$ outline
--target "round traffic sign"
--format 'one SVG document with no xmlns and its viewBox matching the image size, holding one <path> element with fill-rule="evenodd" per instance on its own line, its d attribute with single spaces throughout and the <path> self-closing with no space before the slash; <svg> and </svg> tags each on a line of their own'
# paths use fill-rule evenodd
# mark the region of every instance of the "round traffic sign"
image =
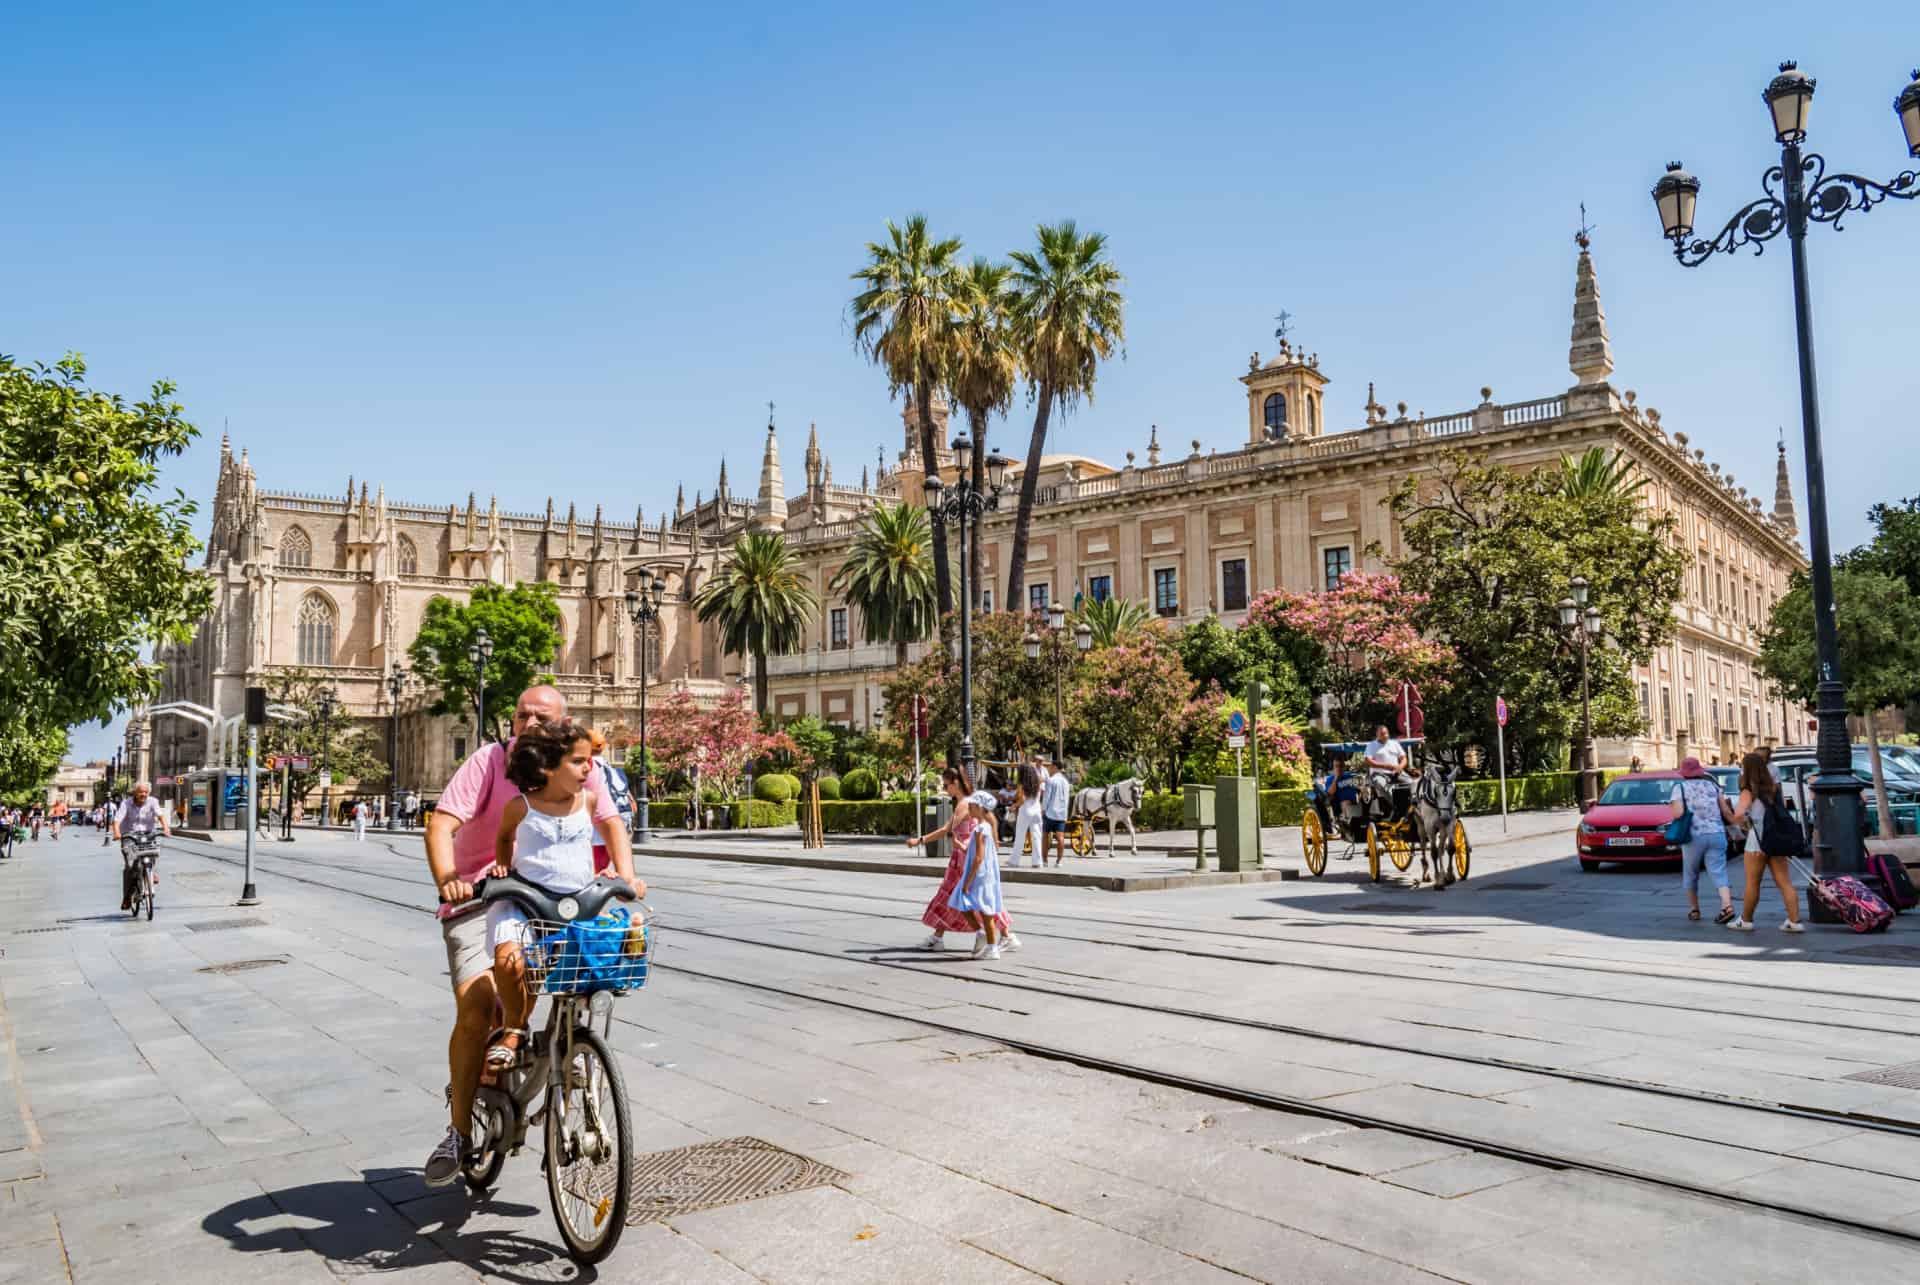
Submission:
<svg viewBox="0 0 1920 1285">
<path fill-rule="evenodd" d="M 1230 712 L 1228 723 L 1228 731 L 1230 735 L 1242 735 L 1246 732 L 1247 722 L 1245 714 L 1239 710 L 1234 710 Z"/>
<path fill-rule="evenodd" d="M 1496 714 L 1498 725 L 1504 728 L 1508 722 L 1508 706 L 1503 697 L 1496 697 Z"/>
</svg>

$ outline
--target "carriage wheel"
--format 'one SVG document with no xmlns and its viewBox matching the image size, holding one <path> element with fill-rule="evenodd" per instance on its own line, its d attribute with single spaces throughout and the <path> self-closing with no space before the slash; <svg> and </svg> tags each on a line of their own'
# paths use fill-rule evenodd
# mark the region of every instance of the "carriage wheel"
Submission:
<svg viewBox="0 0 1920 1285">
<path fill-rule="evenodd" d="M 1082 822 L 1071 827 L 1068 836 L 1069 846 L 1076 856 L 1086 857 L 1093 851 L 1094 837 L 1090 826 Z"/>
<path fill-rule="evenodd" d="M 1302 821 L 1302 841 L 1305 864 L 1310 873 L 1317 877 L 1323 874 L 1326 866 L 1328 846 L 1327 838 L 1316 813 L 1310 810 L 1304 814 Z"/>
<path fill-rule="evenodd" d="M 1374 882 L 1378 882 L 1380 875 L 1380 852 L 1382 841 L 1378 826 L 1369 822 L 1366 833 L 1366 845 L 1370 878 Z"/>
<path fill-rule="evenodd" d="M 1463 822 L 1456 818 L 1451 845 L 1456 878 L 1463 881 L 1468 877 L 1470 861 L 1470 843 Z"/>
<path fill-rule="evenodd" d="M 1405 830 L 1396 826 L 1383 834 L 1387 853 L 1397 871 L 1403 872 L 1409 869 L 1414 855 L 1411 843 Z"/>
</svg>

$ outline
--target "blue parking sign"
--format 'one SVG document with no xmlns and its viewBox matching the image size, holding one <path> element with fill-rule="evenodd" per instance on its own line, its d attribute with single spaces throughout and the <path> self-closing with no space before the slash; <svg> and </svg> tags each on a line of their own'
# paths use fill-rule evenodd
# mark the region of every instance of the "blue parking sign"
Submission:
<svg viewBox="0 0 1920 1285">
<path fill-rule="evenodd" d="M 1229 735 L 1244 735 L 1247 727 L 1246 715 L 1241 710 L 1234 710 L 1229 713 L 1228 729 Z"/>
</svg>

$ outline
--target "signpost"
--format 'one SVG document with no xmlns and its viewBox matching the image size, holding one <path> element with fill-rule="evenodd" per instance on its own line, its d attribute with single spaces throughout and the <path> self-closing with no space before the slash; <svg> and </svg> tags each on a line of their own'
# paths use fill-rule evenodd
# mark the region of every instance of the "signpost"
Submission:
<svg viewBox="0 0 1920 1285">
<path fill-rule="evenodd" d="M 1497 740 L 1499 765 L 1502 821 L 1503 833 L 1508 831 L 1508 809 L 1504 749 L 1504 728 L 1507 724 L 1509 711 L 1503 696 L 1497 696 L 1496 701 Z"/>
<path fill-rule="evenodd" d="M 1245 715 L 1239 709 L 1229 713 L 1227 743 L 1236 753 L 1236 776 L 1243 775 L 1242 752 L 1247 742 L 1247 723 Z"/>
<path fill-rule="evenodd" d="M 921 743 L 928 731 L 928 702 L 924 696 L 916 695 L 912 698 L 911 720 L 914 745 L 914 775 L 916 811 L 915 816 L 915 833 L 920 834 L 925 822 L 923 795 L 923 778 L 921 760 Z"/>
</svg>

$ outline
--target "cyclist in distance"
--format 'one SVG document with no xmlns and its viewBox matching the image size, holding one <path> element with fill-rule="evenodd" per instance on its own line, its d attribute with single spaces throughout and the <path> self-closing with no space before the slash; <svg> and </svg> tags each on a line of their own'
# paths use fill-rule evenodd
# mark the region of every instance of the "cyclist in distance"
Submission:
<svg viewBox="0 0 1920 1285">
<path fill-rule="evenodd" d="M 117 842 L 130 835 L 140 833 L 151 834 L 157 829 L 171 838 L 171 826 L 166 812 L 152 796 L 149 782 L 142 781 L 135 784 L 130 795 L 122 801 L 112 820 L 111 837 Z M 123 848 L 123 895 L 121 911 L 130 911 L 132 904 L 134 872 Z M 158 883 L 157 873 L 153 882 Z"/>
</svg>

